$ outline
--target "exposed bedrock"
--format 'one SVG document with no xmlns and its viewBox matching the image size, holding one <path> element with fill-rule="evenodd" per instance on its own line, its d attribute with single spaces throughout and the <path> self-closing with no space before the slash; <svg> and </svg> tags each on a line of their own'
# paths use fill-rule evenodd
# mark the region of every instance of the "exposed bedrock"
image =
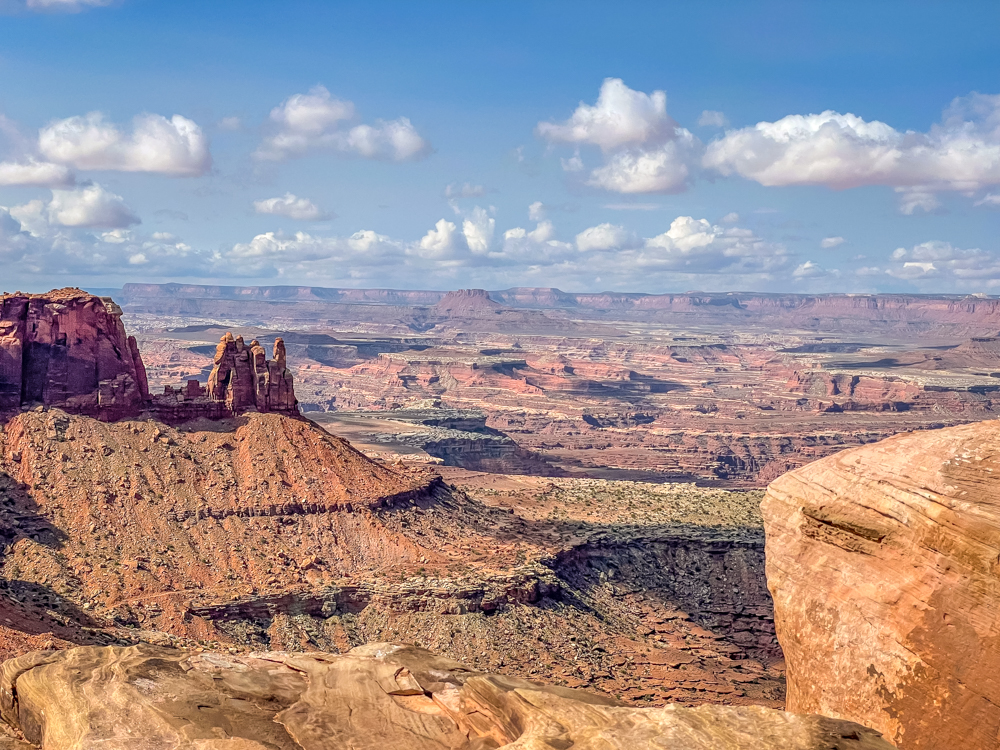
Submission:
<svg viewBox="0 0 1000 750">
<path fill-rule="evenodd" d="M 767 538 L 767 581 L 774 599 L 777 634 L 787 660 L 787 708 L 793 711 L 818 712 L 872 726 L 903 750 L 942 748 L 976 750 L 1000 746 L 1000 457 L 1000 421 L 988 421 L 953 428 L 900 435 L 869 446 L 847 450 L 782 476 L 771 485 L 762 504 Z"/>
<path fill-rule="evenodd" d="M 264 348 L 256 341 L 247 344 L 227 333 L 218 346 L 207 390 L 191 380 L 184 389 L 167 387 L 162 395 L 150 399 L 147 375 L 135 338 L 127 334 L 121 319 L 122 309 L 109 298 L 97 297 L 74 287 L 36 295 L 17 293 L 0 295 L 0 412 L 33 406 L 57 407 L 67 411 L 112 420 L 135 416 L 148 409 L 165 421 L 177 422 L 204 417 L 217 419 L 252 411 L 298 414 L 292 375 L 287 368 L 285 347 L 281 338 L 275 340 L 273 358 L 268 361 Z"/>
<path fill-rule="evenodd" d="M 228 332 L 222 338 L 216 349 L 213 368 L 208 380 L 207 394 L 213 401 L 225 403 L 231 413 L 238 414 L 251 409 L 263 412 L 282 412 L 297 413 L 297 402 L 294 395 L 292 374 L 286 367 L 286 354 L 283 339 L 275 339 L 273 360 L 267 360 L 264 348 L 255 340 L 246 345 L 242 337 L 234 337 Z"/>
<path fill-rule="evenodd" d="M 35 404 L 54 406 L 81 413 L 115 418 L 136 410 L 148 397 L 145 371 L 134 338 L 127 336 L 121 320 L 121 309 L 109 299 L 96 297 L 76 288 L 67 288 L 40 295 L 15 293 L 0 295 L 0 411 Z"/>
<path fill-rule="evenodd" d="M 247 656 L 187 652 L 155 647 L 82 647 L 60 652 L 34 652 L 5 663 L 0 671 L 0 714 L 29 741 L 45 750 L 98 747 L 108 750 L 142 747 L 189 749 L 292 750 L 406 748 L 410 750 L 483 750 L 503 748 L 605 750 L 667 750 L 889 750 L 889 746 L 873 731 L 845 721 L 749 706 L 632 708 L 606 696 L 479 672 L 425 650 L 388 643 L 373 643 L 345 653 L 263 653 Z"/>
</svg>

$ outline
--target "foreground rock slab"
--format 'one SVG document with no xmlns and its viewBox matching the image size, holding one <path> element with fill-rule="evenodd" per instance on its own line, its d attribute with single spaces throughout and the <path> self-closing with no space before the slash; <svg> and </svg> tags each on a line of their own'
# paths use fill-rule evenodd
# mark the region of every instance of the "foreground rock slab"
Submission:
<svg viewBox="0 0 1000 750">
<path fill-rule="evenodd" d="M 701 706 L 640 709 L 625 707 L 608 697 L 472 671 L 457 663 L 415 647 L 381 643 L 359 647 L 343 655 L 323 653 L 265 653 L 243 656 L 188 652 L 143 645 L 131 647 L 82 647 L 56 652 L 34 652 L 7 662 L 0 669 L 0 716 L 29 742 L 46 750 L 142 748 L 188 748 L 202 750 L 318 750 L 328 748 L 434 750 L 487 750 L 493 748 L 554 749 L 625 749 L 718 750 L 752 748 L 763 750 L 886 750 L 891 747 L 874 732 L 848 722 L 754 707 Z"/>
<path fill-rule="evenodd" d="M 1000 421 L 989 421 L 954 428 L 901 435 L 867 447 L 844 451 L 783 476 L 771 484 L 762 505 L 766 532 L 767 580 L 774 599 L 777 634 L 787 661 L 787 708 L 792 711 L 815 712 L 856 721 L 875 728 L 902 749 L 947 748 L 951 750 L 979 750 L 1000 745 L 1000 525 Z"/>
</svg>

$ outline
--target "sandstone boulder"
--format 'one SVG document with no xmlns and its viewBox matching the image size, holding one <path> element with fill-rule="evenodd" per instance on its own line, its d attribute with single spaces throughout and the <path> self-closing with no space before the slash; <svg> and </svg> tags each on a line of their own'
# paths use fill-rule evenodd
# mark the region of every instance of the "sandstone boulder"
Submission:
<svg viewBox="0 0 1000 750">
<path fill-rule="evenodd" d="M 848 719 L 875 728 L 902 749 L 973 750 L 1000 747 L 1000 421 L 990 421 L 946 429 L 900 435 L 869 446 L 847 450 L 784 475 L 771 484 L 762 505 L 766 532 L 767 580 L 774 599 L 776 631 L 787 661 L 787 709 Z"/>
<path fill-rule="evenodd" d="M 100 298 L 78 289 L 67 288 L 38 295 L 17 293 L 0 295 L 0 410 L 33 404 L 62 407 L 67 410 L 109 417 L 121 416 L 137 409 L 148 397 L 145 371 L 134 339 L 126 335 L 121 319 L 122 310 L 109 299 Z"/>
<path fill-rule="evenodd" d="M 382 643 L 359 647 L 343 655 L 324 653 L 264 653 L 241 656 L 188 652 L 145 645 L 130 647 L 80 647 L 58 652 L 35 652 L 6 662 L 0 670 L 0 716 L 42 750 L 165 748 L 208 750 L 324 750 L 347 747 L 356 750 L 487 750 L 491 748 L 521 748 L 525 750 L 639 750 L 657 748 L 673 750 L 890 750 L 877 733 L 848 722 L 754 707 L 628 708 L 607 697 L 472 671 L 458 663 L 414 647 Z"/>
</svg>

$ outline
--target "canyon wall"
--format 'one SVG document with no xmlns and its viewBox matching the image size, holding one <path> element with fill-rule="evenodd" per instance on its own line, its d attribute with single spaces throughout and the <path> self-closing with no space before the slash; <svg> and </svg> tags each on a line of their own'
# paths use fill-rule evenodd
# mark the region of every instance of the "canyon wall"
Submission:
<svg viewBox="0 0 1000 750">
<path fill-rule="evenodd" d="M 0 297 L 0 411 L 36 406 L 57 407 L 72 412 L 113 420 L 135 415 L 145 410 L 171 422 L 201 417 L 219 418 L 249 411 L 298 413 L 291 371 L 287 368 L 285 347 L 281 338 L 275 339 L 273 359 L 268 360 L 264 348 L 255 340 L 249 345 L 227 333 L 219 344 L 207 390 L 192 380 L 183 388 L 166 387 L 163 394 L 150 397 L 146 370 L 135 337 L 127 335 L 122 319 L 122 309 L 109 298 L 97 297 L 74 287 L 41 294 L 6 293 Z"/>
<path fill-rule="evenodd" d="M 787 708 L 793 711 L 814 711 L 855 721 L 879 730 L 902 750 L 929 750 L 947 745 L 951 750 L 979 750 L 1000 745 L 1000 503 L 1000 421 L 987 421 L 946 429 L 903 434 L 869 446 L 844 451 L 780 477 L 770 485 L 762 506 L 767 537 L 767 580 L 774 599 L 777 634 L 787 661 Z"/>
<path fill-rule="evenodd" d="M 133 411 L 148 398 L 145 370 L 134 338 L 127 335 L 121 320 L 121 309 L 110 300 L 96 297 L 78 289 L 68 288 L 41 295 L 14 293 L 0 296 L 0 409 L 11 409 L 34 404 L 60 407 L 77 412 L 114 417 Z"/>
</svg>

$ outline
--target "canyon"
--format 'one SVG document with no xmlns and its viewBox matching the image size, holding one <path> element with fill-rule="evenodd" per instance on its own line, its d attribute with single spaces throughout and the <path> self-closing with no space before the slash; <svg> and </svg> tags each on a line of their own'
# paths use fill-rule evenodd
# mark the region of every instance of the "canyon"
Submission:
<svg viewBox="0 0 1000 750">
<path fill-rule="evenodd" d="M 410 641 L 463 660 L 473 668 L 599 691 L 633 705 L 726 703 L 781 708 L 784 675 L 766 586 L 757 493 L 643 484 L 568 477 L 495 495 L 490 480 L 517 458 L 526 473 L 548 464 L 491 427 L 477 414 L 413 413 L 413 424 L 489 437 L 505 449 L 482 454 L 481 471 L 446 478 L 442 466 L 398 456 L 371 457 L 297 413 L 298 376 L 293 377 L 281 337 L 272 338 L 275 357 L 268 362 L 261 344 L 227 332 L 219 336 L 205 380 L 143 381 L 144 367 L 136 354 L 131 379 L 150 384 L 113 403 L 45 385 L 39 400 L 26 387 L 4 413 L 0 444 L 0 655 L 11 658 L 34 649 L 147 644 L 162 648 L 207 648 L 240 654 L 263 650 L 342 652 L 375 641 Z M 72 289 L 33 299 L 51 323 L 37 335 L 52 352 L 60 342 L 107 338 L 114 352 L 129 352 L 120 310 L 111 302 Z M 624 499 L 631 510 L 614 519 L 596 513 L 591 499 L 600 493 Z M 78 311 L 97 317 L 90 326 L 80 326 Z M 35 376 L 58 382 L 49 366 Z"/>
<path fill-rule="evenodd" d="M 175 285 L 127 285 L 120 293 L 126 320 L 136 335 L 152 383 L 157 386 L 188 377 L 207 382 L 216 340 L 229 330 L 266 343 L 283 337 L 291 360 L 302 413 L 377 453 L 393 453 L 492 471 L 647 481 L 684 481 L 723 487 L 761 488 L 785 472 L 848 447 L 875 442 L 897 433 L 977 421 L 996 414 L 1000 387 L 1000 320 L 996 300 L 973 296 L 690 294 L 683 295 L 571 294 L 552 289 L 466 290 L 452 293 L 298 287 L 206 287 Z M 465 426 L 448 433 L 436 429 L 451 410 L 465 413 Z M 395 415 L 411 426 L 410 413 L 424 411 L 424 430 L 399 425 Z"/>
<path fill-rule="evenodd" d="M 421 292 L 141 285 L 125 289 L 120 301 L 74 289 L 2 296 L 0 323 L 0 654 L 0 714 L 11 729 L 8 747 L 129 746 L 129 728 L 94 706 L 131 705 L 144 733 L 186 747 L 322 747 L 328 736 L 360 743 L 435 747 L 655 747 L 926 748 L 943 732 L 962 734 L 971 750 L 998 738 L 990 673 L 997 531 L 990 498 L 993 395 L 1000 386 L 1000 346 L 991 299 L 744 295 L 572 295 L 552 290 Z M 392 730 L 360 739 L 354 713 L 398 718 Z M 165 695 L 187 695 L 167 721 L 152 707 Z M 71 712 L 53 712 L 55 683 L 75 697 Z"/>
</svg>

